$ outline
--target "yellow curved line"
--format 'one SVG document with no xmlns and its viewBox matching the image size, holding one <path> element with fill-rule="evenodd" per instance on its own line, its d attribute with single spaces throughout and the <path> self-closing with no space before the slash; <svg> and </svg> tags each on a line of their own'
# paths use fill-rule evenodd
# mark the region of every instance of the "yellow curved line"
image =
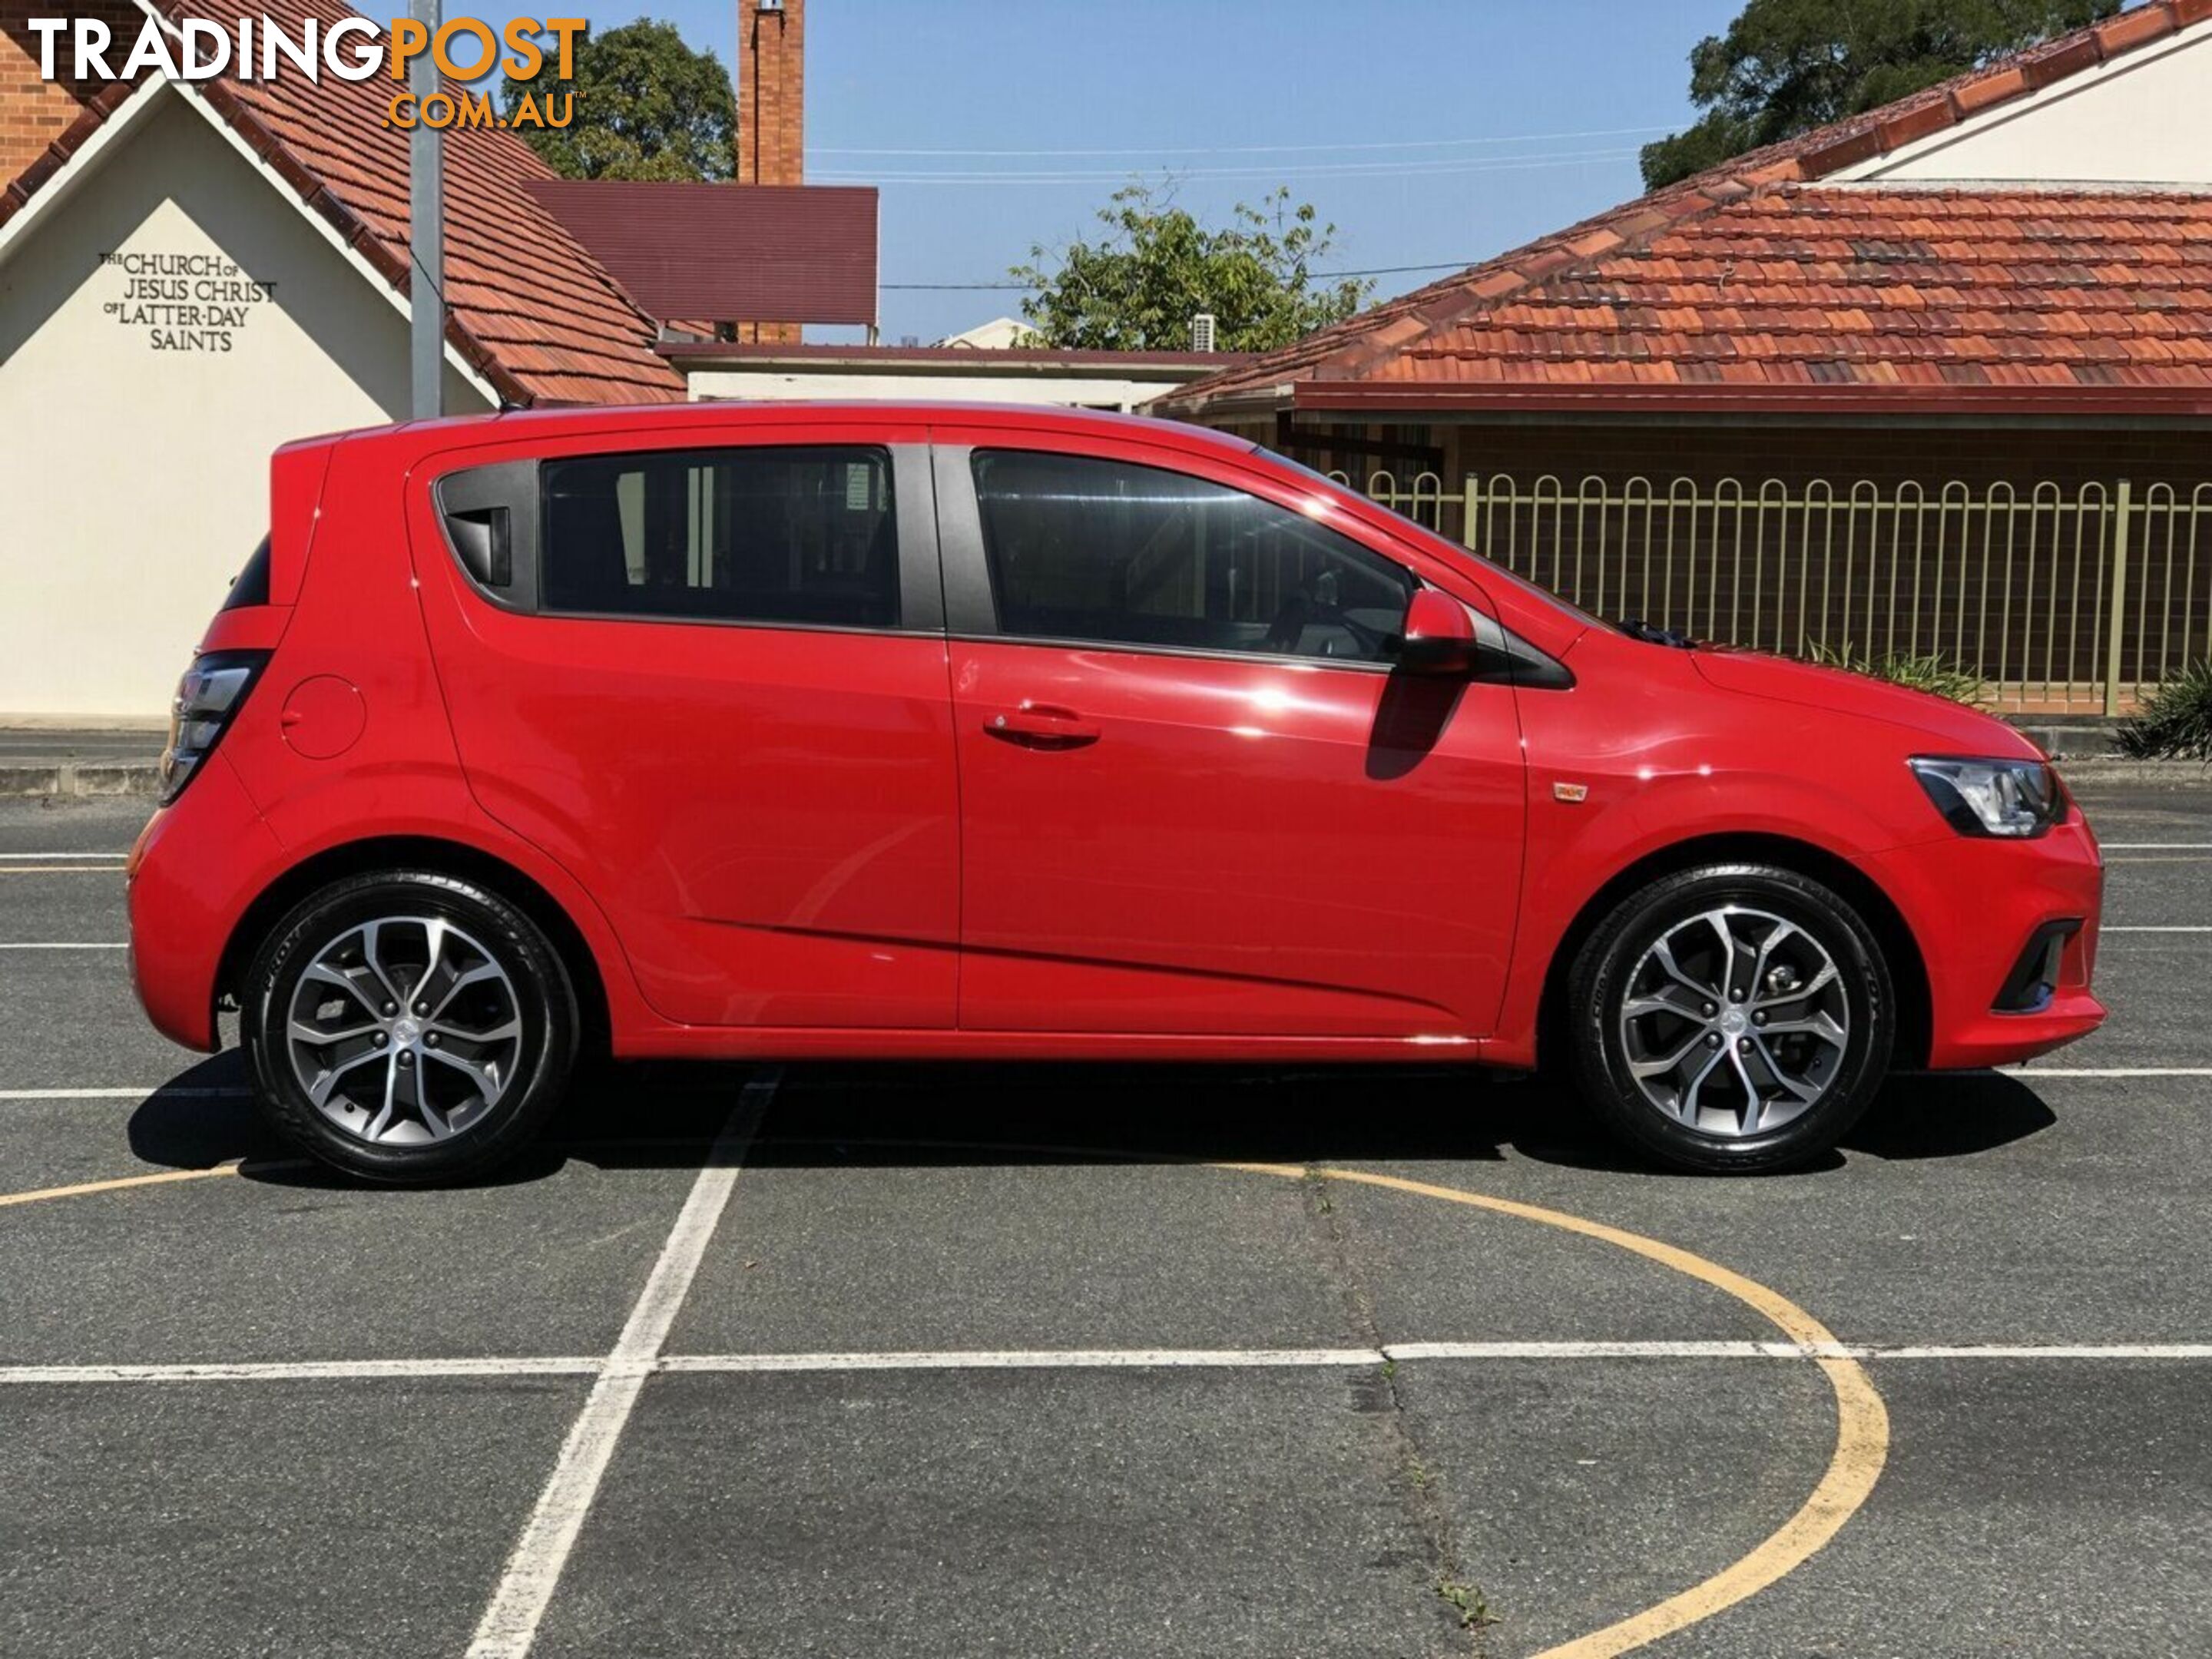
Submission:
<svg viewBox="0 0 2212 1659">
<path fill-rule="evenodd" d="M 1837 1444 L 1824 1477 L 1796 1512 L 1747 1555 L 1703 1582 L 1626 1620 L 1536 1655 L 1532 1659 L 1609 1659 L 1703 1620 L 1780 1580 L 1820 1550 L 1866 1501 L 1885 1466 L 1889 1435 L 1887 1410 L 1866 1370 L 1855 1359 L 1830 1352 L 1814 1357 L 1834 1392 L 1838 1413 Z M 1378 1173 L 1322 1167 L 1310 1172 L 1326 1178 L 1367 1184 L 1492 1211 L 1606 1242 L 1711 1285 L 1751 1306 L 1799 1345 L 1838 1346 L 1835 1336 L 1811 1314 L 1771 1289 L 1676 1246 L 1566 1212 L 1489 1195 Z M 1297 1178 L 1310 1173 L 1304 1166 L 1244 1164 L 1218 1166 Z"/>
<path fill-rule="evenodd" d="M 237 1175 L 241 1164 L 233 1162 L 206 1168 L 173 1170 L 0 1194 L 0 1207 L 149 1186 Z"/>
<path fill-rule="evenodd" d="M 1612 1244 L 1718 1289 L 1755 1310 L 1797 1345 L 1828 1350 L 1813 1356 L 1834 1392 L 1838 1413 L 1837 1444 L 1824 1477 L 1794 1515 L 1745 1556 L 1696 1585 L 1612 1626 L 1532 1656 L 1532 1659 L 1608 1659 L 1696 1624 L 1777 1582 L 1817 1553 L 1865 1503 L 1885 1466 L 1888 1443 L 1887 1411 L 1863 1364 L 1844 1354 L 1834 1334 L 1813 1315 L 1771 1288 L 1679 1247 L 1568 1212 L 1462 1189 L 1368 1171 L 1268 1163 L 1219 1161 L 1207 1167 L 1297 1179 L 1311 1175 L 1405 1192 L 1528 1220 Z M 243 1160 L 198 1170 L 173 1170 L 0 1195 L 0 1206 L 240 1174 Z M 283 1167 L 305 1160 L 283 1160 L 255 1168 Z"/>
<path fill-rule="evenodd" d="M 246 1160 L 234 1160 L 205 1168 L 177 1170 L 0 1194 L 0 1207 L 152 1186 L 239 1175 L 247 1168 Z M 305 1159 L 254 1160 L 251 1166 L 256 1172 L 304 1166 Z"/>
</svg>

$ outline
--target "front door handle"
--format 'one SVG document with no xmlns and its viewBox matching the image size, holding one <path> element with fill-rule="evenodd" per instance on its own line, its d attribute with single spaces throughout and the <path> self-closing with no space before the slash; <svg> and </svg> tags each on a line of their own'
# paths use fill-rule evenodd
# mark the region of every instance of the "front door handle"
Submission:
<svg viewBox="0 0 2212 1659">
<path fill-rule="evenodd" d="M 1099 740 L 1101 729 L 1073 710 L 1063 707 L 1025 701 L 1017 708 L 998 711 L 987 718 L 984 729 L 988 735 L 1029 747 L 1056 750 L 1084 746 Z"/>
</svg>

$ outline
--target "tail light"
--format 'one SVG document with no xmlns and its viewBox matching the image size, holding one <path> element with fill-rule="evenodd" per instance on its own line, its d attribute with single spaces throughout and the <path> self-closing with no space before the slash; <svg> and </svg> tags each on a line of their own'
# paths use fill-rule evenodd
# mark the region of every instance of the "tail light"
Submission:
<svg viewBox="0 0 2212 1659">
<path fill-rule="evenodd" d="M 176 799 L 230 725 L 270 655 L 264 651 L 220 651 L 198 655 L 183 676 L 173 702 L 168 742 L 161 759 L 161 801 L 164 805 Z"/>
</svg>

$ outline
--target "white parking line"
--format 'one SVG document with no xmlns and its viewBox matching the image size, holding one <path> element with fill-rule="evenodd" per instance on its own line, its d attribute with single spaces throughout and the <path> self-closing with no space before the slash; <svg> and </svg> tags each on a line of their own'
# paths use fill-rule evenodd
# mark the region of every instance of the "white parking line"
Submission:
<svg viewBox="0 0 2212 1659">
<path fill-rule="evenodd" d="M 27 1366 L 0 1367 L 0 1383 L 188 1383 L 230 1381 L 265 1382 L 460 1377 L 503 1377 L 535 1375 L 592 1374 L 604 1362 L 594 1356 L 580 1356 L 186 1364 Z"/>
<path fill-rule="evenodd" d="M 2100 930 L 2102 935 L 2129 933 L 2212 933 L 2212 925 L 2132 925 L 2129 926 L 2105 926 Z"/>
<path fill-rule="evenodd" d="M 2136 843 L 2106 842 L 2101 843 L 2102 850 L 2108 852 L 2118 851 L 2153 851 L 2212 850 L 2212 842 L 2153 842 Z"/>
<path fill-rule="evenodd" d="M 2031 1360 L 2045 1359 L 2201 1361 L 2212 1358 L 2212 1343 L 2154 1345 L 1901 1346 L 1859 1349 L 1860 1357 L 1879 1360 Z"/>
<path fill-rule="evenodd" d="M 1389 1356 L 1382 1351 L 1364 1348 L 1207 1349 L 1121 1349 L 934 1351 L 667 1356 L 659 1368 L 669 1372 L 728 1373 L 966 1370 L 1173 1368 L 1315 1368 L 1355 1367 L 1381 1364 Z"/>
<path fill-rule="evenodd" d="M 121 864 L 128 858 L 127 852 L 52 851 L 49 852 L 19 852 L 0 853 L 0 862 L 67 861 L 72 862 L 94 860 Z"/>
<path fill-rule="evenodd" d="M 2172 1077 L 2212 1076 L 2212 1067 L 2062 1067 L 2028 1064 L 1997 1068 L 2008 1074 L 2021 1077 L 2101 1078 Z"/>
<path fill-rule="evenodd" d="M 774 1069 L 747 1084 L 699 1175 L 612 1352 L 606 1357 L 467 1650 L 471 1659 L 521 1659 L 528 1651 L 592 1501 L 732 1191 L 746 1151 L 781 1078 Z"/>
<path fill-rule="evenodd" d="M 155 1086 L 135 1088 L 0 1089 L 0 1101 L 102 1100 L 164 1098 L 180 1099 L 247 1097 L 251 1091 L 243 1086 Z"/>
<path fill-rule="evenodd" d="M 126 942 L 0 942 L 0 951 L 126 951 L 129 947 Z"/>
<path fill-rule="evenodd" d="M 640 1385 L 652 1375 L 1073 1369 L 1354 1369 L 1390 1363 L 1636 1359 L 1942 1361 L 2212 1361 L 2212 1343 L 1893 1345 L 1715 1340 L 1462 1341 L 1391 1343 L 1376 1348 L 975 1350 L 811 1353 L 655 1355 L 620 1366 L 591 1355 L 152 1364 L 0 1366 L 0 1385 L 62 1385 L 502 1377 L 529 1376 L 617 1375 Z M 591 1489 L 574 1488 L 563 1498 L 581 1498 L 581 1507 L 562 1510 L 562 1523 L 571 1525 L 560 1552 L 564 1560 L 592 1498 Z M 561 1563 L 547 1559 L 532 1575 L 533 1589 L 549 1596 Z M 602 1474 L 614 1441 L 597 1431 L 592 1437 Z"/>
</svg>

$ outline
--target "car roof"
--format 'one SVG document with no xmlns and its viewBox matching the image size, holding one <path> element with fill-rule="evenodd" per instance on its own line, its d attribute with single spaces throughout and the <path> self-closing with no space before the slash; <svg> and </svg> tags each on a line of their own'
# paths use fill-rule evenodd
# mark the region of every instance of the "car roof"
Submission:
<svg viewBox="0 0 2212 1659">
<path fill-rule="evenodd" d="M 389 429 L 435 439 L 440 445 L 477 438 L 511 437 L 529 434 L 556 436 L 563 431 L 647 432 L 663 427 L 728 427 L 736 431 L 802 418 L 988 426 L 1029 431 L 1120 436 L 1189 449 L 1212 449 L 1247 455 L 1254 447 L 1251 441 L 1206 428 L 1146 416 L 1028 404 L 898 399 L 776 400 L 718 399 L 641 405 L 582 405 L 535 408 L 406 422 Z"/>
</svg>

